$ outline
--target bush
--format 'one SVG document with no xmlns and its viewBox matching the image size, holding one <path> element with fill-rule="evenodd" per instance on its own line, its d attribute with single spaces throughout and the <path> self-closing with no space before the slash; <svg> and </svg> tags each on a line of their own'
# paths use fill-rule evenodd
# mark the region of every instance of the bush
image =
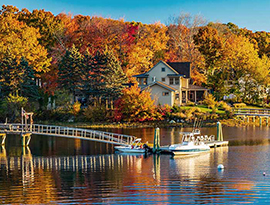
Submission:
<svg viewBox="0 0 270 205">
<path fill-rule="evenodd" d="M 189 106 L 194 106 L 196 104 L 194 102 L 188 101 L 187 101 L 186 105 Z"/>
<path fill-rule="evenodd" d="M 1 117 L 5 117 L 8 118 L 9 121 L 16 122 L 20 122 L 21 112 L 21 108 L 24 107 L 24 108 L 27 106 L 28 100 L 27 98 L 17 95 L 19 94 L 14 95 L 10 94 L 2 101 L 1 106 L 1 113 L 0 111 Z"/>
<path fill-rule="evenodd" d="M 246 107 L 246 104 L 244 103 L 235 103 L 233 106 L 238 109 Z"/>
<path fill-rule="evenodd" d="M 223 101 L 221 101 L 218 103 L 220 108 L 225 110 L 226 111 L 231 112 L 232 110 L 231 106 L 230 106 L 226 103 Z"/>
<path fill-rule="evenodd" d="M 177 113 L 181 111 L 181 110 L 180 106 L 174 105 L 171 109 L 172 114 L 173 113 Z"/>
<path fill-rule="evenodd" d="M 213 110 L 214 106 L 215 108 L 217 103 L 213 95 L 212 94 L 208 94 L 206 95 L 205 96 L 203 101 L 203 105 L 204 104 L 208 106 L 208 108 L 212 108 Z"/>
<path fill-rule="evenodd" d="M 105 106 L 99 106 L 97 107 L 93 106 L 89 106 L 83 110 L 83 114 L 85 117 L 87 121 L 92 122 L 102 122 L 106 121 L 107 117 L 107 113 L 110 113 L 108 112 L 107 112 Z"/>
<path fill-rule="evenodd" d="M 79 113 L 81 109 L 81 103 L 78 101 L 76 101 L 72 106 L 72 108 L 71 113 L 75 116 L 77 116 Z"/>
</svg>

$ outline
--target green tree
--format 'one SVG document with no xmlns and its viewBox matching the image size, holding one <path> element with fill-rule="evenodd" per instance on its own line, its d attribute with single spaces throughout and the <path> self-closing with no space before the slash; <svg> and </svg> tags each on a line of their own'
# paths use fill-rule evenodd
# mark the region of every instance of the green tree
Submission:
<svg viewBox="0 0 270 205">
<path fill-rule="evenodd" d="M 127 78 L 121 67 L 120 63 L 116 58 L 112 51 L 107 51 L 105 52 L 106 62 L 106 69 L 104 73 L 104 78 L 105 86 L 104 84 L 105 90 L 105 92 L 107 96 L 117 97 L 121 94 L 120 93 L 124 87 L 123 84 L 126 83 L 127 83 Z"/>
<path fill-rule="evenodd" d="M 58 84 L 59 88 L 69 90 L 73 95 L 75 98 L 75 92 L 76 90 L 80 90 L 82 86 L 82 63 L 83 57 L 75 46 L 73 44 L 72 48 L 67 50 L 59 65 L 58 70 L 59 68 L 58 76 L 59 76 L 58 80 Z"/>
<path fill-rule="evenodd" d="M 38 86 L 36 86 L 35 79 L 35 73 L 31 66 L 30 66 L 25 58 L 21 58 L 20 61 L 16 61 L 18 60 L 9 56 L 5 57 L 0 63 L 0 84 L 2 97 L 7 96 L 10 94 L 14 94 L 18 93 L 22 96 L 27 97 L 32 100 L 38 100 L 39 98 Z"/>
</svg>

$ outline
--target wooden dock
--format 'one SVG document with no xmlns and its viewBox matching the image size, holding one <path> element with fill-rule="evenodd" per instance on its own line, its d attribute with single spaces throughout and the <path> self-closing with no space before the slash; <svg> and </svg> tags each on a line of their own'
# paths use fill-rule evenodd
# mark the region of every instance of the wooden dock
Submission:
<svg viewBox="0 0 270 205">
<path fill-rule="evenodd" d="M 7 123 L 0 123 L 0 133 L 11 134 L 20 134 L 24 140 L 23 141 L 23 146 L 28 145 L 30 140 L 30 138 L 26 143 L 25 140 L 26 136 L 30 136 L 31 134 L 47 136 L 63 137 L 68 138 L 87 140 L 100 142 L 112 144 L 117 145 L 130 145 L 136 138 L 135 136 L 113 133 L 102 131 L 76 128 L 59 126 L 49 125 L 35 124 L 27 125 L 23 124 Z M 4 142 L 1 143 L 4 144 Z"/>
<path fill-rule="evenodd" d="M 230 141 L 212 141 L 208 142 L 205 142 L 205 144 L 209 146 L 211 148 L 221 147 L 224 146 L 228 146 L 229 142 Z"/>
</svg>

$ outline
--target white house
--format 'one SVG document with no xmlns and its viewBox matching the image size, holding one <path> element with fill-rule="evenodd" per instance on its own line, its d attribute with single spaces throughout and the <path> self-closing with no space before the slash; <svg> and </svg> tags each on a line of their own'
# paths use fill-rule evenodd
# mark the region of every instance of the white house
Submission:
<svg viewBox="0 0 270 205">
<path fill-rule="evenodd" d="M 202 87 L 190 84 L 190 62 L 168 62 L 160 61 L 151 69 L 148 72 L 141 74 L 133 76 L 136 77 L 138 82 L 141 89 L 145 89 L 149 88 L 151 95 L 152 99 L 154 99 L 156 104 L 160 104 L 162 105 L 167 104 L 171 106 L 175 105 L 181 105 L 187 101 L 197 102 L 203 99 L 204 93 L 207 92 L 207 89 Z"/>
</svg>

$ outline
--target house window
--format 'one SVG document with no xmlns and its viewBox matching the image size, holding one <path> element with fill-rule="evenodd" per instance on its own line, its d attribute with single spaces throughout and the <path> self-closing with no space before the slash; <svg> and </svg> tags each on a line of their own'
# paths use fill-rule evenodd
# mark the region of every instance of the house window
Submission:
<svg viewBox="0 0 270 205">
<path fill-rule="evenodd" d="M 169 83 L 170 85 L 174 84 L 174 79 L 172 78 L 169 79 Z"/>
<path fill-rule="evenodd" d="M 169 92 L 163 92 L 162 95 L 165 96 L 169 96 Z"/>
<path fill-rule="evenodd" d="M 179 78 L 175 78 L 175 84 L 178 85 L 179 85 Z"/>
<path fill-rule="evenodd" d="M 143 78 L 143 85 L 147 85 L 147 78 Z"/>
<path fill-rule="evenodd" d="M 178 101 L 179 97 L 179 94 L 176 94 L 175 96 L 175 100 L 176 98 Z"/>
<path fill-rule="evenodd" d="M 163 72 L 165 72 L 165 67 L 162 67 L 161 70 Z"/>
<path fill-rule="evenodd" d="M 139 81 L 139 85 L 147 85 L 147 78 L 140 78 Z"/>
<path fill-rule="evenodd" d="M 165 78 L 162 78 L 162 82 L 165 82 Z"/>
</svg>

